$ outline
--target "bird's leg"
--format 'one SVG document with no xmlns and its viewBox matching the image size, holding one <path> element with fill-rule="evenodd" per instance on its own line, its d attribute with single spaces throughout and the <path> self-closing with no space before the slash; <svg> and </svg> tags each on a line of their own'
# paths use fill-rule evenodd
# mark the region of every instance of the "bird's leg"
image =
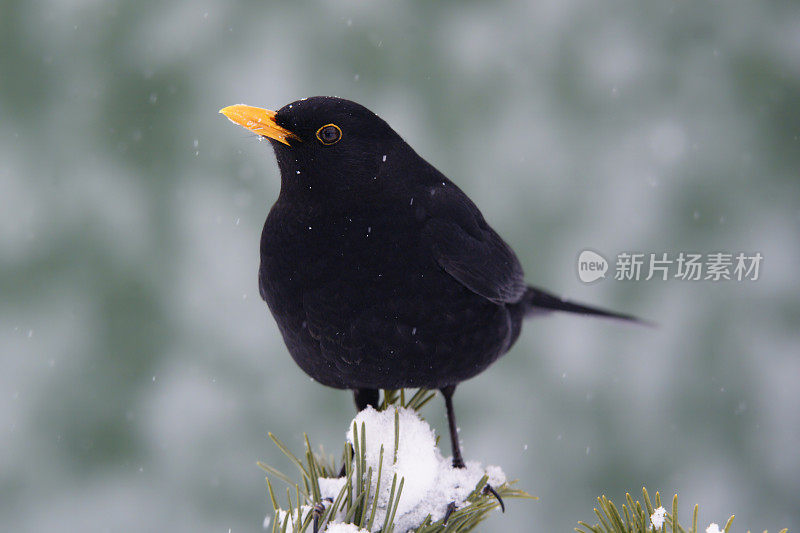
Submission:
<svg viewBox="0 0 800 533">
<path fill-rule="evenodd" d="M 371 406 L 377 410 L 379 406 L 379 389 L 358 388 L 353 390 L 353 394 L 356 407 L 359 412 L 363 410 L 368 406 Z M 343 464 L 339 473 L 340 478 L 346 476 L 346 465 Z"/>
<path fill-rule="evenodd" d="M 454 410 L 452 401 L 452 397 L 455 390 L 455 385 L 450 385 L 440 389 L 440 390 L 444 397 L 448 421 L 451 440 L 451 444 L 453 455 L 453 467 L 458 468 L 465 468 L 465 464 L 462 458 L 460 448 L 458 437 Z"/>
<path fill-rule="evenodd" d="M 368 406 L 372 406 L 375 410 L 379 408 L 379 390 L 377 389 L 360 388 L 353 391 L 356 407 L 359 412 L 363 410 Z"/>
</svg>

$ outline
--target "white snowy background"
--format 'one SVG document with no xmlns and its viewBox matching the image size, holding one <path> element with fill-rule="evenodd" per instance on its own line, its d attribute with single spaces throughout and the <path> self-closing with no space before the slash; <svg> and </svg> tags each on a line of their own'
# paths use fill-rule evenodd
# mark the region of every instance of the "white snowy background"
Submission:
<svg viewBox="0 0 800 533">
<path fill-rule="evenodd" d="M 0 525 L 8 531 L 258 531 L 270 504 L 256 459 L 291 470 L 265 433 L 270 430 L 299 452 L 303 433 L 338 454 L 353 410 L 350 395 L 313 384 L 291 361 L 255 285 L 259 231 L 280 183 L 270 148 L 216 114 L 221 106 L 242 102 L 275 108 L 302 96 L 333 94 L 357 100 L 385 117 L 417 150 L 466 190 L 519 255 L 531 282 L 562 294 L 653 319 L 658 330 L 566 316 L 529 321 L 516 347 L 490 370 L 460 387 L 455 398 L 466 458 L 499 465 L 540 501 L 514 501 L 486 527 L 517 531 L 570 531 L 578 520 L 593 521 L 594 498 L 602 492 L 617 500 L 643 486 L 681 497 L 683 517 L 698 501 L 703 525 L 736 514 L 736 531 L 800 527 L 800 389 L 800 273 L 800 5 L 790 1 L 660 2 L 557 0 L 486 2 L 358 2 L 7 0 L 0 6 Z M 576 277 L 575 260 L 584 247 L 602 252 L 759 251 L 765 257 L 758 282 L 602 282 L 584 286 Z M 424 412 L 440 434 L 447 428 L 440 399 Z"/>
</svg>

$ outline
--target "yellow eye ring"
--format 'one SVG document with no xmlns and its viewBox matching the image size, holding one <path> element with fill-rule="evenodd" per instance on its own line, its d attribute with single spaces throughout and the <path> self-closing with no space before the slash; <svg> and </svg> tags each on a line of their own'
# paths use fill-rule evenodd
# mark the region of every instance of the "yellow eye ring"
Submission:
<svg viewBox="0 0 800 533">
<path fill-rule="evenodd" d="M 342 130 L 337 125 L 330 123 L 319 128 L 316 132 L 317 139 L 324 145 L 330 145 L 334 144 L 340 140 L 342 136 Z"/>
</svg>

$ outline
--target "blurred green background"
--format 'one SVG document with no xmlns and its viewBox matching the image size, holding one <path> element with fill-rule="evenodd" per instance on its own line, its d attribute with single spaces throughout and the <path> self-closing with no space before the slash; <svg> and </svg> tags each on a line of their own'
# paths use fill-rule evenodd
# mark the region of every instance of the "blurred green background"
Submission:
<svg viewBox="0 0 800 533">
<path fill-rule="evenodd" d="M 413 147 L 469 193 L 492 225 L 515 247 L 531 282 L 567 296 L 656 320 L 655 330 L 567 315 L 529 321 L 516 348 L 486 373 L 460 386 L 456 399 L 466 457 L 500 465 L 540 501 L 510 503 L 508 513 L 492 517 L 486 531 L 571 531 L 578 520 L 593 521 L 594 498 L 602 492 L 617 499 L 642 487 L 680 495 L 684 517 L 698 501 L 703 526 L 736 513 L 735 531 L 800 526 L 800 336 L 800 3 L 735 0 L 722 2 L 541 0 L 534 2 L 270 2 L 83 0 L 4 1 L 0 5 L 0 530 L 13 531 L 258 531 L 270 506 L 257 460 L 290 469 L 265 434 L 269 429 L 298 451 L 303 433 L 337 453 L 353 411 L 351 395 L 314 384 L 293 364 L 257 291 L 258 240 L 264 219 L 280 184 L 271 148 L 217 114 L 219 107 L 240 102 L 274 108 L 307 95 L 332 94 L 359 101 L 385 118 Z M 586 247 L 612 258 L 619 252 L 761 252 L 765 259 L 757 282 L 604 281 L 584 286 L 576 276 L 576 257 Z M 440 399 L 425 411 L 441 435 L 446 426 Z"/>
</svg>

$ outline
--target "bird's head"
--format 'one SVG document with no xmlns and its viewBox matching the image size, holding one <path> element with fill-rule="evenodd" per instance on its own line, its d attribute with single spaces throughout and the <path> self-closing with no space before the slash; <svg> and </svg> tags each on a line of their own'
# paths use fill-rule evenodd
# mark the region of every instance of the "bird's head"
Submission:
<svg viewBox="0 0 800 533">
<path fill-rule="evenodd" d="M 281 173 L 283 189 L 315 190 L 321 193 L 340 193 L 347 191 L 360 190 L 374 182 L 389 154 L 404 150 L 408 146 L 386 122 L 366 108 L 352 101 L 334 97 L 312 97 L 293 102 L 276 111 L 244 105 L 234 105 L 219 110 L 231 121 L 270 140 L 275 151 Z"/>
</svg>

